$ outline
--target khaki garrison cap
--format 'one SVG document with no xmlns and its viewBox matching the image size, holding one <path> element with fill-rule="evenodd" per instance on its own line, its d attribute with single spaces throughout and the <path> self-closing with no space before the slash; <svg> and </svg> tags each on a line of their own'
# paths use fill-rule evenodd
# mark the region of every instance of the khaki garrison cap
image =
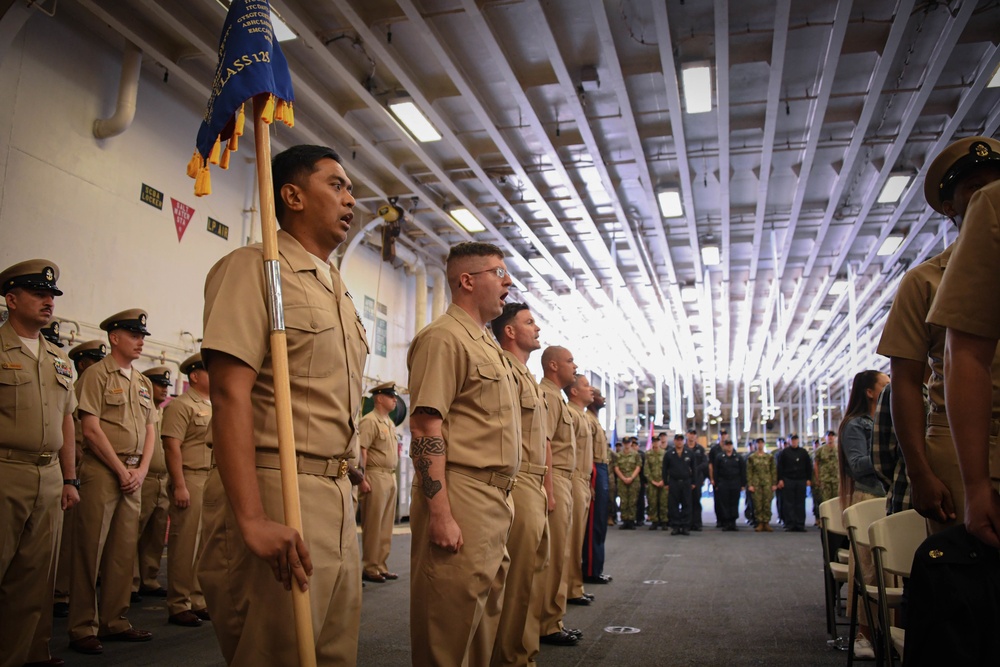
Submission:
<svg viewBox="0 0 1000 667">
<path fill-rule="evenodd" d="M 64 344 L 59 341 L 60 324 L 58 320 L 54 320 L 49 326 L 41 329 L 40 332 L 46 340 L 60 348 L 64 347 Z"/>
<path fill-rule="evenodd" d="M 120 328 L 144 335 L 150 335 L 150 333 L 146 328 L 147 318 L 147 314 L 144 310 L 138 309 L 130 309 L 116 314 L 106 319 L 100 324 L 100 328 L 105 331 L 110 332 Z"/>
<path fill-rule="evenodd" d="M 189 357 L 180 365 L 180 369 L 183 374 L 189 375 L 196 370 L 202 370 L 206 369 L 200 352 Z"/>
<path fill-rule="evenodd" d="M 960 178 L 965 175 L 970 168 L 985 163 L 993 163 L 1000 167 L 1000 141 L 987 137 L 975 136 L 961 139 L 950 144 L 935 158 L 928 169 L 924 185 L 925 199 L 934 210 L 943 214 L 942 202 L 951 198 L 954 192 L 954 188 Z"/>
<path fill-rule="evenodd" d="M 99 361 L 103 359 L 107 354 L 108 350 L 105 342 L 98 340 L 92 340 L 80 344 L 71 349 L 68 354 L 71 360 L 76 360 L 81 357 L 86 356 Z"/>
<path fill-rule="evenodd" d="M 29 289 L 50 291 L 56 296 L 60 296 L 64 293 L 56 287 L 56 282 L 59 276 L 59 270 L 55 263 L 45 259 L 34 259 L 18 263 L 0 272 L 0 295 L 6 295 L 11 289 L 19 287 Z"/>
<path fill-rule="evenodd" d="M 144 375 L 151 380 L 154 384 L 158 384 L 162 386 L 170 386 L 172 382 L 171 377 L 171 369 L 165 366 L 157 366 L 142 372 Z"/>
<path fill-rule="evenodd" d="M 394 382 L 385 382 L 387 383 L 380 384 L 372 388 L 370 392 L 373 396 L 377 394 L 381 394 L 394 397 L 397 397 Z"/>
</svg>

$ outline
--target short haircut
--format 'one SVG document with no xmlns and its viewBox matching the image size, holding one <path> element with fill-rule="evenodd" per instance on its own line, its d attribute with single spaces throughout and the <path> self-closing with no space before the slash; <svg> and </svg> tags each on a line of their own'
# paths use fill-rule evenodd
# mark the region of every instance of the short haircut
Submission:
<svg viewBox="0 0 1000 667">
<path fill-rule="evenodd" d="M 825 435 L 828 436 L 836 436 L 836 432 L 832 430 L 828 430 Z"/>
<path fill-rule="evenodd" d="M 500 258 L 504 258 L 504 253 L 498 246 L 491 243 L 481 242 L 461 242 L 451 247 L 447 259 L 447 264 L 451 264 L 455 260 L 468 257 L 484 257 L 495 256 Z"/>
<path fill-rule="evenodd" d="M 580 373 L 575 374 L 573 382 L 571 384 L 564 388 L 564 392 L 567 398 L 571 398 L 571 391 L 577 388 L 580 380 L 584 375 Z"/>
<path fill-rule="evenodd" d="M 504 333 L 505 327 L 516 317 L 518 313 L 524 310 L 529 310 L 529 306 L 525 303 L 513 302 L 509 302 L 504 305 L 502 313 L 490 323 L 491 329 L 498 342 L 503 343 L 506 337 Z"/>
<path fill-rule="evenodd" d="M 281 195 L 281 190 L 285 184 L 301 185 L 302 179 L 312 174 L 316 169 L 316 164 L 323 159 L 332 159 L 340 164 L 341 158 L 335 151 L 328 147 L 312 145 L 295 145 L 274 156 L 271 165 L 275 212 L 276 218 L 280 225 L 284 217 L 285 207 Z"/>
<path fill-rule="evenodd" d="M 732 440 L 730 439 L 726 439 L 723 444 L 726 445 L 732 445 L 734 444 Z"/>
<path fill-rule="evenodd" d="M 766 439 L 762 438 L 757 438 L 755 442 L 758 443 L 764 443 Z"/>
<path fill-rule="evenodd" d="M 681 441 L 685 439 L 685 436 L 679 433 L 674 435 L 674 441 Z"/>
<path fill-rule="evenodd" d="M 689 428 L 686 433 L 690 434 L 694 434 L 697 435 L 697 430 L 693 428 Z"/>
</svg>

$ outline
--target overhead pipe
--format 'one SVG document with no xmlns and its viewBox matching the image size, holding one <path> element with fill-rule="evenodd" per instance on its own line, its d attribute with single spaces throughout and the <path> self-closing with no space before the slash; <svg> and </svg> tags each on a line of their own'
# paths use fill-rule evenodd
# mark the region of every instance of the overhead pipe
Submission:
<svg viewBox="0 0 1000 667">
<path fill-rule="evenodd" d="M 120 135 L 129 128 L 135 116 L 138 87 L 142 58 L 142 51 L 136 46 L 127 40 L 123 60 L 117 102 L 117 108 L 114 114 L 108 118 L 95 120 L 93 128 L 94 136 L 99 139 L 104 139 Z"/>
</svg>

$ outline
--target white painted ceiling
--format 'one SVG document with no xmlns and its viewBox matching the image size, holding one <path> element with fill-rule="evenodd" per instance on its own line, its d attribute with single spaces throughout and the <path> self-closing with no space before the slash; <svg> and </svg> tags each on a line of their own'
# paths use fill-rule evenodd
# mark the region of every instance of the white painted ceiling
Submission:
<svg viewBox="0 0 1000 667">
<path fill-rule="evenodd" d="M 1000 89 L 986 86 L 1000 63 L 1000 1 L 930 2 L 910 0 L 819 1 L 723 0 L 272 0 L 271 5 L 299 37 L 281 44 L 292 71 L 296 96 L 296 128 L 282 131 L 285 140 L 329 144 L 343 154 L 362 206 L 372 212 L 392 196 L 412 215 L 401 242 L 439 258 L 452 243 L 474 237 L 502 245 L 522 293 L 544 319 L 549 340 L 571 339 L 580 365 L 641 384 L 693 388 L 698 406 L 715 395 L 725 418 L 756 382 L 780 404 L 842 402 L 845 384 L 860 368 L 886 364 L 873 353 L 899 278 L 905 268 L 937 253 L 956 235 L 949 222 L 925 206 L 922 177 L 933 156 L 956 137 L 998 133 Z M 79 0 L 58 6 L 94 30 L 121 34 L 143 48 L 147 66 L 163 68 L 194 105 L 203 105 L 217 60 L 216 47 L 226 10 L 220 0 Z M 443 136 L 437 142 L 417 143 L 388 115 L 387 100 L 405 94 L 414 100 Z M 680 67 L 700 60 L 711 63 L 714 90 L 711 112 L 685 112 Z M 685 211 L 681 218 L 662 219 L 654 195 L 662 187 L 679 187 Z M 875 203 L 888 176 L 899 172 L 915 176 L 898 204 Z M 461 206 L 471 209 L 488 230 L 471 236 L 453 223 L 446 210 Z M 722 264 L 703 267 L 700 250 L 708 234 L 721 241 Z M 885 258 L 875 253 L 890 233 L 906 234 L 901 250 Z M 853 288 L 838 296 L 829 291 L 836 278 L 850 278 Z M 697 300 L 683 302 L 680 287 L 696 285 Z M 550 267 L 541 273 L 526 260 L 542 256 Z"/>
</svg>

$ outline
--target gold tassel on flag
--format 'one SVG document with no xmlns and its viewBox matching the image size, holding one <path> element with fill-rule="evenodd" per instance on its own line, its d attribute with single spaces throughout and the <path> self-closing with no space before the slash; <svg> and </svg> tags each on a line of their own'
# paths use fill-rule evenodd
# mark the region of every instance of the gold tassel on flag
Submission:
<svg viewBox="0 0 1000 667">
<path fill-rule="evenodd" d="M 218 136 L 209 155 L 208 162 L 212 164 L 219 164 L 220 156 L 220 140 Z"/>
<path fill-rule="evenodd" d="M 244 109 L 245 105 L 241 105 L 235 122 L 234 129 L 234 136 L 243 136 L 244 132 L 245 120 L 245 111 Z"/>
<path fill-rule="evenodd" d="M 197 176 L 195 184 L 195 196 L 203 196 L 211 194 L 211 182 L 208 165 L 206 165 L 199 170 Z"/>
<path fill-rule="evenodd" d="M 275 99 L 274 95 L 269 94 L 265 105 L 261 115 L 263 122 L 269 125 L 273 122 L 275 110 Z"/>
<path fill-rule="evenodd" d="M 227 147 L 222 153 L 219 163 L 220 168 L 226 170 L 229 168 L 229 163 L 231 151 Z"/>
<path fill-rule="evenodd" d="M 187 175 L 191 178 L 196 179 L 199 171 L 203 164 L 203 159 L 197 149 L 194 152 L 192 157 L 187 166 Z"/>
</svg>

